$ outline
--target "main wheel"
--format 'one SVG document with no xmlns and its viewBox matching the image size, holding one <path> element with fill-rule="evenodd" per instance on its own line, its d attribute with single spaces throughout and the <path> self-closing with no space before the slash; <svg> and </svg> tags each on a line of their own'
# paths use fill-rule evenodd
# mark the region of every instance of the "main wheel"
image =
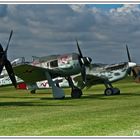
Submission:
<svg viewBox="0 0 140 140">
<path fill-rule="evenodd" d="M 36 92 L 36 90 L 31 90 L 30 92 L 31 94 L 35 94 Z"/>
<path fill-rule="evenodd" d="M 77 88 L 74 88 L 73 90 L 72 88 L 71 97 L 77 99 L 75 98 L 80 98 L 82 94 L 82 93 L 81 89 Z"/>
<path fill-rule="evenodd" d="M 113 95 L 113 89 L 111 88 L 107 88 L 106 90 L 105 88 L 104 94 L 107 96 Z"/>
</svg>

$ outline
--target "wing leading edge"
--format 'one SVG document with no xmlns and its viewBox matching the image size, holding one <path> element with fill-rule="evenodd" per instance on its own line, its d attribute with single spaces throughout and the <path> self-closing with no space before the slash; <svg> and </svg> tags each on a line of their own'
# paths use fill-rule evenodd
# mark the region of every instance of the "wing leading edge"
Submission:
<svg viewBox="0 0 140 140">
<path fill-rule="evenodd" d="M 30 64 L 20 64 L 20 65 L 13 67 L 14 71 L 17 76 L 23 80 L 24 80 L 25 83 L 29 83 L 29 84 L 40 81 L 44 80 L 48 80 L 49 84 L 52 88 L 53 93 L 53 97 L 56 98 L 60 99 L 61 97 L 61 99 L 65 97 L 64 92 L 61 88 L 57 87 L 53 81 L 51 75 L 55 74 L 57 73 L 52 70 L 47 69 L 45 68 L 34 66 Z"/>
<path fill-rule="evenodd" d="M 84 84 L 82 79 L 81 75 L 74 76 L 73 80 L 74 80 L 76 84 L 77 82 L 77 86 L 81 88 L 87 87 L 88 88 L 89 88 L 94 85 L 99 84 L 103 84 L 104 82 L 104 81 L 108 80 L 104 77 L 99 77 L 91 74 L 87 74 L 86 76 L 87 82 L 86 80 L 86 84 Z"/>
<path fill-rule="evenodd" d="M 50 72 L 50 70 L 43 68 L 35 66 L 28 64 L 19 64 L 21 65 L 14 66 L 13 69 L 16 75 L 27 83 L 31 83 L 39 81 L 46 80 L 47 78 L 45 74 L 46 72 Z"/>
</svg>

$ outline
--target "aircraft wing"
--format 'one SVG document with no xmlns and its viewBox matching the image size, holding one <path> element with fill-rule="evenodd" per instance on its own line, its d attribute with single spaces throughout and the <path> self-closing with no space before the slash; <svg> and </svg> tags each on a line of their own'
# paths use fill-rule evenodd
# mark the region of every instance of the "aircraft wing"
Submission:
<svg viewBox="0 0 140 140">
<path fill-rule="evenodd" d="M 46 77 L 46 72 L 47 72 L 52 75 L 54 75 L 57 73 L 53 71 L 55 70 L 52 70 L 40 67 L 35 66 L 27 63 L 28 64 L 24 63 L 26 64 L 20 64 L 16 66 L 13 67 L 14 72 L 16 76 L 17 76 L 23 80 L 27 83 L 31 83 L 44 80 L 48 79 Z"/>
<path fill-rule="evenodd" d="M 75 81 L 73 82 L 77 83 L 77 86 L 81 88 L 87 87 L 88 88 L 89 88 L 94 85 L 99 84 L 105 83 L 103 82 L 107 80 L 107 78 L 106 77 L 91 75 L 93 74 L 86 74 L 86 85 L 84 85 L 81 75 L 74 76 L 73 80 Z"/>
</svg>

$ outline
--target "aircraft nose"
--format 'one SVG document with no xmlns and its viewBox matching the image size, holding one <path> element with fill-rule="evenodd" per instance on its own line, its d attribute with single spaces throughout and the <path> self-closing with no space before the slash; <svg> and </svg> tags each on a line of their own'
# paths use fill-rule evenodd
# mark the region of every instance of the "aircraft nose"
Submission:
<svg viewBox="0 0 140 140">
<path fill-rule="evenodd" d="M 131 67 L 137 66 L 136 65 L 136 63 L 132 62 L 128 62 L 128 66 Z"/>
</svg>

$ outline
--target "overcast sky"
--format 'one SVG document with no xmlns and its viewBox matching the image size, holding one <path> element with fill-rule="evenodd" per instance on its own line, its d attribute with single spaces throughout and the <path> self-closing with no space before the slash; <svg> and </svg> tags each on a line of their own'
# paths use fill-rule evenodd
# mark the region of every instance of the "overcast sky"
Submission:
<svg viewBox="0 0 140 140">
<path fill-rule="evenodd" d="M 127 58 L 125 46 L 128 45 L 131 52 L 132 59 L 136 62 L 140 64 L 139 56 L 140 54 L 140 6 L 135 4 L 133 5 L 119 4 L 109 5 L 105 4 L 99 5 L 89 5 L 83 4 L 85 5 L 76 4 L 78 5 L 70 4 L 53 4 L 55 5 L 48 4 L 44 5 L 36 4 L 29 5 L 29 4 L 24 5 L 20 4 L 21 5 L 12 4 L 14 5 L 0 5 L 0 40 L 3 47 L 6 47 L 7 42 L 11 29 L 13 29 L 14 33 L 12 37 L 8 52 L 8 56 L 10 60 L 12 60 L 18 57 L 25 56 L 27 60 L 33 56 L 44 56 L 54 54 L 61 54 L 66 53 L 77 52 L 76 43 L 75 39 L 77 38 L 84 56 L 89 56 L 93 59 L 93 63 L 115 63 L 128 60 Z"/>
</svg>

